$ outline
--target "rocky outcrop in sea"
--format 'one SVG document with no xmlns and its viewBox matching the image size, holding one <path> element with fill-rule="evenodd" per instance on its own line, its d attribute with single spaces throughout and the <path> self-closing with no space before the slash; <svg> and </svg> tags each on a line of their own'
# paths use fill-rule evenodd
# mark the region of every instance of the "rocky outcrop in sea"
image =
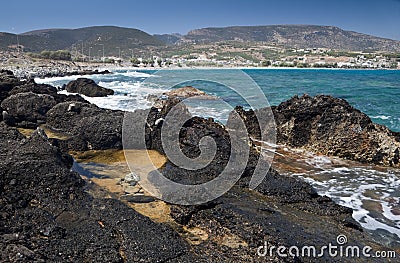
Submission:
<svg viewBox="0 0 400 263">
<path fill-rule="evenodd" d="M 330 96 L 320 95 L 313 97 L 306 95 L 300 97 L 296 96 L 278 106 L 272 108 L 277 130 L 276 134 L 278 143 L 297 148 L 303 148 L 313 152 L 339 157 L 364 163 L 398 167 L 400 166 L 400 133 L 391 131 L 386 127 L 372 122 L 370 118 L 365 114 L 351 106 L 347 101 Z M 260 129 L 254 111 L 245 111 L 238 106 L 237 110 L 244 118 L 250 134 L 253 138 L 260 138 Z M 258 114 L 264 114 L 265 109 L 261 109 Z"/>
<path fill-rule="evenodd" d="M 75 80 L 68 83 L 65 87 L 66 90 L 71 93 L 77 93 L 82 94 L 89 97 L 104 97 L 108 95 L 112 95 L 115 94 L 113 90 L 102 87 L 95 83 L 93 80 L 85 78 L 79 78 Z"/>
</svg>

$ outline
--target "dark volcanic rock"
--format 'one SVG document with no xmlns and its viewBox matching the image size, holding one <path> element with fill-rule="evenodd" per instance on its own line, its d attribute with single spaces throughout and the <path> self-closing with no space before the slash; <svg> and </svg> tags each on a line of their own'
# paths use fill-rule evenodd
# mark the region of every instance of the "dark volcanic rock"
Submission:
<svg viewBox="0 0 400 263">
<path fill-rule="evenodd" d="M 183 184 L 199 184 L 204 183 L 213 179 L 221 173 L 229 161 L 230 155 L 230 147 L 231 143 L 228 133 L 223 126 L 209 119 L 209 120 L 197 117 L 194 117 L 185 123 L 180 132 L 180 147 L 185 155 L 190 158 L 196 158 L 202 153 L 199 147 L 201 139 L 206 136 L 211 137 L 214 141 L 217 147 L 215 156 L 209 165 L 201 169 L 193 170 L 188 170 L 175 165 L 169 160 L 162 171 L 164 176 L 165 176 L 173 181 Z"/>
<path fill-rule="evenodd" d="M 275 252 L 272 256 L 263 257 L 257 256 L 257 248 L 267 242 L 268 248 L 282 246 L 288 247 L 295 246 L 299 247 L 308 246 L 315 246 L 320 247 L 325 244 L 335 244 L 336 238 L 339 234 L 347 235 L 350 245 L 362 247 L 368 245 L 373 247 L 377 245 L 369 236 L 352 226 L 347 227 L 345 222 L 337 218 L 351 219 L 351 210 L 341 210 L 337 204 L 329 209 L 339 209 L 334 216 L 321 216 L 304 209 L 300 209 L 292 204 L 281 203 L 274 197 L 265 197 L 254 192 L 247 191 L 240 187 L 234 187 L 226 194 L 206 206 L 200 207 L 171 206 L 171 215 L 189 228 L 198 228 L 206 230 L 209 238 L 196 246 L 196 253 L 212 262 L 334 262 L 339 262 L 337 258 L 329 257 L 328 252 L 319 258 L 305 257 L 279 257 Z M 381 259 L 370 259 L 362 258 L 354 262 L 386 262 Z"/>
<path fill-rule="evenodd" d="M 285 141 L 294 146 L 303 146 L 307 144 L 313 139 L 326 139 L 339 132 L 349 136 L 356 135 L 364 130 L 369 128 L 372 123 L 368 116 L 352 107 L 344 100 L 322 95 L 312 97 L 305 95 L 301 97 L 296 96 L 274 108 L 275 117 L 278 127 L 279 141 Z"/>
<path fill-rule="evenodd" d="M 20 85 L 24 82 L 19 81 L 19 79 L 15 77 L 12 71 L 0 69 L 0 104 L 4 99 L 8 97 L 9 93 L 15 86 Z M 0 112 L 3 112 L 3 110 L 0 106 Z M 0 117 L 0 121 L 3 119 L 1 115 Z"/>
<path fill-rule="evenodd" d="M 188 119 L 181 128 L 179 134 L 180 149 L 187 157 L 194 158 L 198 157 L 201 153 L 199 146 L 202 138 L 206 136 L 211 137 L 217 146 L 217 150 L 213 160 L 204 168 L 196 170 L 188 170 L 180 167 L 168 161 L 162 169 L 163 175 L 176 182 L 184 184 L 200 184 L 212 180 L 222 172 L 225 168 L 231 155 L 231 140 L 230 135 L 224 126 L 215 122 L 211 119 L 206 119 L 198 117 L 187 117 Z M 315 190 L 307 183 L 301 180 L 278 174 L 275 170 L 271 168 L 262 182 L 255 190 L 264 195 L 279 198 L 280 202 L 291 204 L 297 204 L 303 208 L 308 206 L 308 210 L 321 215 L 336 215 L 344 212 L 348 218 L 352 211 L 337 205 L 329 198 L 319 196 Z M 260 154 L 249 140 L 249 151 L 246 169 L 244 171 L 238 184 L 239 185 L 247 188 L 255 167 L 260 157 Z M 149 141 L 159 141 L 161 137 L 156 131 L 162 129 L 151 124 L 155 121 L 146 122 L 151 125 L 153 134 L 159 136 Z M 164 108 L 161 112 L 156 111 L 152 114 L 159 114 L 158 118 L 164 117 L 169 110 Z M 160 151 L 165 151 L 157 144 L 151 144 L 150 148 Z M 178 220 L 183 221 L 187 220 L 187 216 L 184 216 Z M 266 160 L 262 159 L 262 165 L 267 166 Z M 261 132 L 255 127 L 251 130 Z M 153 117 L 149 120 L 157 119 L 157 117 Z M 160 113 L 165 111 L 164 115 Z M 185 114 L 184 108 L 182 113 Z"/>
<path fill-rule="evenodd" d="M 367 115 L 352 107 L 345 100 L 321 95 L 313 97 L 305 95 L 301 97 L 295 97 L 288 101 L 281 104 L 273 110 L 278 130 L 278 141 L 284 143 L 297 147 L 305 147 L 329 155 L 333 155 L 344 158 L 369 163 L 395 166 L 399 166 L 399 159 L 400 143 L 398 143 L 390 130 L 383 126 L 373 123 Z"/>
<path fill-rule="evenodd" d="M 67 95 L 63 94 L 56 94 L 55 96 L 54 94 L 54 99 L 55 99 L 57 103 L 68 102 L 75 102 L 90 103 L 78 94 L 70 95 L 72 94 Z"/>
<path fill-rule="evenodd" d="M 57 88 L 47 84 L 38 84 L 32 79 L 22 85 L 14 87 L 9 93 L 9 95 L 14 95 L 14 94 L 30 92 L 38 94 L 45 94 L 53 96 L 57 95 L 58 90 L 57 89 Z"/>
<path fill-rule="evenodd" d="M 6 110 L 8 114 L 13 120 L 13 121 L 8 120 L 8 123 L 15 123 L 19 127 L 30 128 L 34 128 L 46 121 L 46 114 L 52 107 L 56 105 L 56 102 L 52 96 L 44 94 L 37 94 L 30 92 L 26 93 L 20 93 L 12 95 L 7 98 L 1 103 L 1 107 Z"/>
<path fill-rule="evenodd" d="M 17 86 L 12 89 L 8 94 L 8 95 L 12 95 L 20 93 L 31 92 L 37 94 L 44 94 L 51 95 L 55 100 L 58 103 L 69 101 L 85 102 L 88 103 L 86 100 L 79 95 L 73 95 L 57 94 L 58 90 L 57 88 L 47 84 L 38 84 L 33 81 L 35 80 L 30 80 L 30 81 L 20 86 Z"/>
<path fill-rule="evenodd" d="M 316 215 L 327 216 L 332 216 L 333 220 L 337 220 L 345 225 L 361 230 L 361 226 L 351 217 L 352 213 L 352 209 L 341 206 L 333 202 L 331 198 L 324 196 L 320 196 L 311 185 L 301 179 L 279 174 L 278 172 L 271 168 L 262 182 L 255 190 L 263 195 L 275 198 L 281 203 L 288 204 L 301 210 L 310 212 Z M 248 182 L 245 178 L 243 181 Z"/>
<path fill-rule="evenodd" d="M 156 150 L 164 154 L 164 150 L 161 141 L 161 129 L 164 123 L 164 119 L 170 110 L 180 102 L 180 100 L 174 99 L 168 99 L 162 108 L 157 108 L 153 107 L 149 109 L 145 110 L 138 109 L 133 112 L 127 112 L 125 116 L 125 131 L 130 131 L 125 134 L 127 137 L 129 142 L 133 142 L 133 145 L 127 146 L 135 149 L 140 148 L 144 148 Z M 180 104 L 176 108 L 176 114 L 189 120 L 192 117 L 187 109 L 184 105 Z M 145 137 L 145 144 L 141 143 Z"/>
<path fill-rule="evenodd" d="M 127 136 L 133 136 L 130 141 L 141 140 L 134 131 L 139 131 L 146 122 L 145 133 L 146 148 L 156 150 L 165 155 L 165 150 L 161 142 L 161 130 L 166 124 L 165 119 L 167 115 L 174 120 L 181 118 L 186 119 L 182 127 L 176 128 L 170 127 L 169 132 L 163 135 L 164 141 L 170 141 L 175 132 L 179 138 L 179 145 L 173 145 L 180 148 L 185 156 L 193 159 L 199 157 L 201 153 L 200 144 L 201 139 L 205 137 L 212 138 L 217 147 L 213 161 L 203 169 L 193 170 L 186 170 L 179 167 L 168 161 L 163 170 L 163 174 L 173 181 L 185 184 L 197 184 L 211 180 L 222 171 L 229 159 L 230 153 L 230 139 L 227 131 L 223 125 L 215 122 L 211 119 L 206 119 L 198 117 L 192 117 L 185 106 L 179 103 L 179 100 L 171 99 L 165 102 L 162 109 L 138 110 L 133 113 L 129 113 L 129 117 L 130 121 L 133 126 L 128 128 L 133 132 Z M 172 108 L 174 108 L 174 112 L 170 113 Z"/>
<path fill-rule="evenodd" d="M 14 76 L 13 72 L 8 70 L 4 70 L 0 69 L 0 102 L 6 97 L 8 96 L 8 92 L 12 90 L 15 86 L 20 85 L 24 82 L 19 81 L 19 79 Z"/>
<path fill-rule="evenodd" d="M 71 157 L 63 155 L 58 149 L 50 144 L 43 131 L 39 130 L 28 139 L 24 138 L 17 130 L 0 123 L 0 132 L 1 136 L 0 149 L 0 262 L 100 262 L 163 262 L 184 256 L 192 260 L 196 260 L 188 251 L 188 245 L 171 229 L 167 226 L 155 223 L 116 200 L 104 199 L 93 199 L 84 190 L 84 182 L 78 174 L 70 171 L 72 163 Z"/>
<path fill-rule="evenodd" d="M 397 135 L 384 126 L 373 123 L 367 115 L 352 107 L 347 101 L 329 96 L 321 95 L 313 97 L 305 95 L 301 97 L 296 96 L 272 109 L 275 118 L 277 130 L 277 142 L 294 147 L 302 147 L 312 151 L 362 162 L 381 165 L 396 166 L 400 165 L 399 155 L 400 149 L 400 144 Z M 255 121 L 254 113 L 242 111 L 241 115 L 246 117 L 246 124 L 248 127 L 255 127 L 256 119 Z M 249 133 L 253 136 L 259 139 L 259 130 L 250 128 Z"/>
<path fill-rule="evenodd" d="M 93 80 L 85 78 L 79 78 L 76 80 L 72 81 L 67 84 L 65 88 L 68 92 L 75 93 L 79 93 L 89 97 L 104 97 L 108 95 L 113 95 L 114 91 L 110 89 L 104 88 L 96 84 Z"/>
<path fill-rule="evenodd" d="M 171 206 L 171 215 L 182 228 L 195 230 L 191 240 L 201 241 L 191 247 L 168 226 L 156 223 L 134 211 L 117 200 L 93 198 L 85 190 L 85 184 L 78 174 L 71 172 L 72 158 L 63 152 L 77 150 L 121 148 L 123 112 L 102 109 L 92 104 L 77 102 L 65 102 L 57 104 L 46 114 L 48 127 L 70 135 L 70 140 L 49 140 L 40 128 L 29 138 L 25 138 L 15 129 L 0 122 L 0 225 L 0 261 L 69 262 L 265 262 L 266 258 L 257 256 L 257 248 L 267 242 L 271 246 L 283 246 L 327 245 L 335 242 L 338 234 L 345 234 L 349 240 L 349 244 L 361 247 L 368 245 L 380 250 L 384 249 L 373 241 L 367 233 L 362 233 L 358 225 L 351 217 L 352 210 L 336 205 L 330 198 L 319 196 L 309 184 L 298 179 L 280 175 L 271 168 L 255 191 L 247 189 L 255 166 L 262 156 L 247 137 L 230 136 L 232 131 L 210 119 L 191 117 L 185 107 L 176 106 L 179 101 L 171 100 L 161 109 L 133 112 L 133 123 L 139 125 L 133 130 L 132 138 L 141 137 L 139 128 L 145 130 L 145 147 L 166 152 L 161 143 L 161 128 L 167 126 L 168 114 L 175 105 L 179 110 L 173 114 L 182 115 L 187 118 L 181 128 L 172 130 L 179 134 L 178 146 L 187 157 L 196 158 L 204 151 L 202 138 L 211 138 L 216 146 L 216 153 L 212 161 L 205 168 L 193 171 L 180 168 L 169 161 L 162 169 L 165 176 L 177 182 L 189 184 L 199 184 L 214 178 L 223 170 L 232 154 L 231 145 L 238 141 L 244 141 L 249 155 L 244 172 L 239 174 L 240 180 L 230 191 L 212 202 L 196 206 Z M 337 262 L 337 258 L 331 258 L 326 255 L 322 258 L 283 258 L 276 255 L 267 259 L 276 262 Z M 196 232 L 202 233 L 201 238 L 196 236 Z M 251 130 L 258 133 L 255 125 Z M 249 113 L 246 120 L 252 120 Z M 379 258 L 370 262 L 380 262 Z M 63 148 L 55 147 L 56 143 Z M 52 96 L 33 94 L 37 96 Z"/>
<path fill-rule="evenodd" d="M 82 151 L 89 150 L 116 149 L 122 149 L 122 130 L 123 112 L 110 110 L 102 109 L 92 104 L 77 102 L 66 102 L 58 104 L 47 113 L 47 124 L 53 129 L 71 135 L 71 138 L 66 141 L 60 142 L 63 149 L 68 150 Z"/>
<path fill-rule="evenodd" d="M 9 107 L 12 108 L 14 112 L 2 112 L 7 109 L 0 107 L 1 114 L 0 119 L 5 121 L 10 124 L 14 125 L 17 124 L 22 127 L 32 128 L 37 126 L 37 120 L 39 120 L 39 124 L 44 121 L 43 116 L 49 109 L 48 107 L 53 103 L 48 104 L 49 100 L 45 101 L 41 105 L 37 99 L 33 100 L 32 98 L 39 98 L 35 94 L 31 99 L 27 100 L 27 105 L 22 105 L 23 101 L 21 101 L 25 95 L 15 96 L 18 94 L 27 93 L 31 93 L 51 96 L 55 101 L 57 103 L 69 101 L 88 102 L 79 95 L 70 95 L 58 94 L 57 88 L 46 84 L 36 84 L 33 79 L 26 81 L 21 81 L 13 75 L 12 71 L 0 70 L 0 104 L 9 96 L 16 95 L 12 98 L 8 100 L 12 103 L 7 102 Z M 29 114 L 29 110 L 35 115 L 35 111 L 39 111 L 39 118 L 35 118 L 38 116 L 28 116 L 28 118 L 33 120 L 21 120 L 20 118 L 27 118 L 19 114 Z M 15 120 L 15 111 L 18 106 L 19 110 L 18 116 Z M 18 105 L 10 105 L 16 101 L 14 100 L 19 100 Z M 51 98 L 46 96 L 42 96 L 42 98 Z M 6 119 L 3 118 L 5 115 Z"/>
</svg>

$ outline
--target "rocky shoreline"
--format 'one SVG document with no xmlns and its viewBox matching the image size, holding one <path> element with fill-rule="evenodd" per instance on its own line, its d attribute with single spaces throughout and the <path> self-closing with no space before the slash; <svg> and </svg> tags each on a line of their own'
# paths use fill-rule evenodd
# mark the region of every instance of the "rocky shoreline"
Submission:
<svg viewBox="0 0 400 263">
<path fill-rule="evenodd" d="M 0 58 L 0 68 L 12 71 L 17 78 L 28 79 L 39 77 L 39 78 L 56 77 L 60 77 L 78 75 L 109 74 L 112 73 L 107 69 L 101 70 L 106 66 L 102 63 L 90 63 L 84 62 L 62 61 L 43 59 L 35 59 L 28 56 L 24 53 L 16 53 L 12 54 L 9 54 L 4 57 Z M 107 65 L 107 68 L 111 68 L 115 65 Z"/>
<path fill-rule="evenodd" d="M 361 247 L 368 245 L 375 250 L 394 250 L 380 244 L 352 218 L 352 210 L 336 204 L 330 198 L 320 195 L 306 182 L 277 172 L 271 167 L 263 181 L 254 191 L 248 189 L 249 179 L 260 156 L 254 141 L 249 145 L 250 159 L 239 181 L 228 193 L 204 205 L 186 206 L 163 203 L 169 221 L 161 223 L 135 205 L 136 199 L 128 199 L 126 193 L 117 195 L 97 184 L 93 185 L 72 169 L 74 160 L 69 153 L 76 152 L 122 150 L 122 125 L 124 112 L 102 109 L 86 101 L 78 95 L 60 95 L 54 87 L 19 80 L 9 71 L 1 70 L 0 75 L 0 102 L 2 114 L 0 121 L 0 249 L 0 261 L 7 262 L 250 262 L 339 262 L 341 258 L 333 258 L 326 255 L 320 258 L 300 257 L 259 257 L 256 249 L 267 242 L 271 246 L 292 246 L 327 245 L 335 242 L 339 234 L 346 235 L 349 244 Z M 371 122 L 369 118 L 343 101 L 328 96 L 312 97 L 294 98 L 273 109 L 278 130 L 277 137 L 280 143 L 365 162 L 398 167 L 399 135 Z M 218 147 L 216 158 L 203 170 L 193 173 L 180 169 L 167 160 L 160 168 L 170 180 L 192 184 L 210 180 L 222 170 L 229 154 L 230 140 L 225 127 L 211 120 L 195 117 L 185 124 L 180 141 L 183 152 L 192 158 L 199 154 L 199 140 L 206 135 L 213 137 Z M 160 121 L 180 99 L 174 98 L 164 103 L 160 109 L 152 108 L 147 119 L 146 148 L 163 154 L 160 138 Z M 254 113 L 237 108 L 237 112 L 244 118 L 251 137 L 255 140 L 261 131 L 255 126 Z M 378 258 L 355 258 L 353 262 L 388 262 Z M 37 129 L 25 137 L 20 129 Z M 159 201 L 147 199 L 149 206 Z M 142 111 L 133 112 L 140 118 Z M 400 248 L 394 248 L 399 254 Z"/>
</svg>

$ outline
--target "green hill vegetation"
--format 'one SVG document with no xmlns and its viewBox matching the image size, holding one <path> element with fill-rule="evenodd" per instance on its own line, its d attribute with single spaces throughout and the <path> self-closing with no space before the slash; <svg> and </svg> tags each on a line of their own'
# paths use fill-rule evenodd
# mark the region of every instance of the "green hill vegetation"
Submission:
<svg viewBox="0 0 400 263">
<path fill-rule="evenodd" d="M 127 56 L 132 53 L 139 53 L 144 50 L 165 45 L 164 43 L 155 37 L 137 29 L 126 28 L 111 26 L 95 26 L 76 29 L 49 29 L 33 31 L 17 35 L 8 33 L 0 33 L 0 49 L 12 50 L 17 48 L 17 37 L 21 49 L 28 52 L 34 52 L 66 50 L 88 56 L 90 51 L 92 56 L 103 55 L 103 48 L 105 56 L 117 56 L 122 55 Z"/>
</svg>

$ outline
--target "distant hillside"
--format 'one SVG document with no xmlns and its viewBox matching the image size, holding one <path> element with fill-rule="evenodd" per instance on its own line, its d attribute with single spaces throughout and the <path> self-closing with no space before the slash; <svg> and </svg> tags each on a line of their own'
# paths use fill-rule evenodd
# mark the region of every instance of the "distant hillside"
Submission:
<svg viewBox="0 0 400 263">
<path fill-rule="evenodd" d="M 112 26 L 96 26 L 76 29 L 49 29 L 32 31 L 19 35 L 19 41 L 20 45 L 24 46 L 24 50 L 28 51 L 37 52 L 45 50 L 60 50 L 65 49 L 82 51 L 83 44 L 83 53 L 87 55 L 90 47 L 92 56 L 103 50 L 103 44 L 106 57 L 111 55 L 118 56 L 119 50 L 126 55 L 131 54 L 131 50 L 137 51 L 149 47 L 157 47 L 165 45 L 162 41 L 138 29 L 124 28 Z M 16 46 L 17 38 L 16 34 L 0 33 L 0 49 L 8 49 Z"/>
<path fill-rule="evenodd" d="M 164 43 L 168 44 L 169 45 L 173 45 L 180 41 L 183 37 L 183 36 L 177 33 L 173 33 L 175 34 L 158 34 L 152 35 Z"/>
<path fill-rule="evenodd" d="M 13 49 L 15 50 L 17 48 L 18 38 L 19 38 L 20 45 L 25 45 L 22 43 L 39 43 L 41 42 L 41 38 L 37 36 L 23 36 L 19 35 L 17 39 L 17 34 L 6 33 L 4 32 L 0 32 L 0 49 L 3 50 Z"/>
<path fill-rule="evenodd" d="M 239 26 L 219 28 L 206 28 L 193 30 L 184 36 L 184 40 L 199 43 L 205 43 L 225 41 L 252 41 L 273 43 L 289 47 L 306 48 L 328 48 L 344 50 L 361 51 L 366 50 L 393 51 L 400 52 L 400 41 L 393 40 L 372 36 L 351 31 L 346 31 L 337 27 L 329 26 L 299 25 L 273 25 L 269 26 Z"/>
</svg>

